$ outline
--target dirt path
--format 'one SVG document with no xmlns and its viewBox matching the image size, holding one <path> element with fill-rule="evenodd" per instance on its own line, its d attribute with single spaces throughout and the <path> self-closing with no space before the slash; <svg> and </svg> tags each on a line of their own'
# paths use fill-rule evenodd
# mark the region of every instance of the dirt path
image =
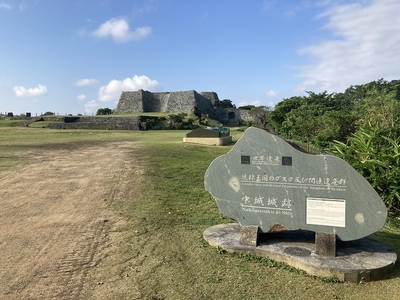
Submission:
<svg viewBox="0 0 400 300">
<path fill-rule="evenodd" d="M 96 273 L 97 266 L 115 251 L 115 239 L 118 235 L 117 228 L 124 222 L 106 206 L 116 198 L 132 197 L 132 172 L 141 173 L 138 165 L 134 163 L 132 152 L 135 145 L 131 142 L 98 144 L 93 146 L 73 147 L 69 149 L 51 149 L 47 151 L 32 151 L 22 154 L 32 162 L 20 172 L 11 173 L 0 179 L 0 299 L 87 299 L 96 296 L 96 288 L 104 283 L 92 281 L 104 276 Z"/>
</svg>

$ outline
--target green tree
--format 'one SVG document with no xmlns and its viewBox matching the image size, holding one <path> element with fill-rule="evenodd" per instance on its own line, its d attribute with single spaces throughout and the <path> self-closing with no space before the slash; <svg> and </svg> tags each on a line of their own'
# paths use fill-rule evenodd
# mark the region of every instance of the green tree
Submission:
<svg viewBox="0 0 400 300">
<path fill-rule="evenodd" d="M 223 99 L 225 100 L 216 100 L 215 104 L 214 105 L 215 107 L 226 108 L 235 108 L 235 107 L 232 103 L 232 101 L 228 99 Z"/>
<path fill-rule="evenodd" d="M 109 115 L 113 113 L 113 111 L 109 108 L 99 108 L 96 113 L 96 115 Z"/>
<path fill-rule="evenodd" d="M 271 108 L 267 106 L 257 106 L 259 107 L 254 107 L 250 109 L 249 114 L 252 116 L 254 125 L 255 124 L 259 124 L 263 127 L 262 128 L 266 129 L 268 124 L 269 124 L 268 115 L 271 110 Z"/>
<path fill-rule="evenodd" d="M 241 106 L 237 108 L 239 109 L 248 110 L 252 110 L 251 109 L 256 107 L 253 105 L 244 105 L 246 106 Z"/>
<path fill-rule="evenodd" d="M 316 137 L 323 126 L 324 126 L 323 121 L 328 118 L 322 118 L 326 113 L 337 109 L 337 106 L 334 100 L 333 94 L 329 94 L 325 92 L 317 94 L 312 92 L 308 92 L 308 95 L 301 98 L 290 98 L 287 105 L 282 106 L 286 109 L 280 115 L 271 117 L 276 123 L 281 122 L 279 129 L 285 133 L 300 139 L 310 139 Z"/>
<path fill-rule="evenodd" d="M 288 132 L 287 133 L 288 128 L 283 125 L 283 123 L 287 118 L 287 114 L 291 112 L 293 110 L 298 108 L 302 105 L 304 101 L 304 97 L 302 96 L 295 96 L 297 97 L 293 97 L 285 99 L 284 99 L 275 106 L 274 110 L 270 112 L 269 116 L 269 120 L 275 131 L 280 134 L 287 134 Z"/>
<path fill-rule="evenodd" d="M 375 90 L 368 92 L 363 101 L 359 103 L 356 109 L 359 117 L 356 124 L 360 127 L 370 127 L 376 131 L 384 132 L 387 135 L 391 137 L 398 135 L 400 132 L 400 101 L 396 99 L 396 95 L 394 91 L 383 90 L 379 92 Z"/>
<path fill-rule="evenodd" d="M 338 93 L 330 94 L 326 92 L 318 93 L 308 91 L 306 96 L 291 97 L 280 102 L 269 115 L 270 123 L 278 134 L 303 141 L 308 140 L 322 148 L 326 147 L 334 140 L 345 142 L 349 136 L 353 134 L 360 128 L 370 128 L 388 137 L 395 138 L 400 134 L 400 79 L 389 82 L 381 79 L 366 84 L 349 87 L 344 93 Z"/>
<path fill-rule="evenodd" d="M 344 141 L 348 135 L 354 132 L 354 124 L 355 118 L 351 108 L 351 102 L 342 94 L 330 94 L 326 92 L 316 93 L 308 91 L 306 96 L 289 98 L 280 102 L 270 114 L 270 120 L 276 131 L 280 134 L 285 136 L 303 141 L 309 141 L 321 148 L 324 148 L 330 144 L 333 139 Z"/>
</svg>

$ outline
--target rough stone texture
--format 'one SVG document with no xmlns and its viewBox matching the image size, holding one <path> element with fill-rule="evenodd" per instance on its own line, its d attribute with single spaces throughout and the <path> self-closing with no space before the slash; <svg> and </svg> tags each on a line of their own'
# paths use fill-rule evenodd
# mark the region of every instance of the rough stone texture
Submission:
<svg viewBox="0 0 400 300">
<path fill-rule="evenodd" d="M 153 93 L 148 91 L 140 90 L 136 91 L 126 91 L 122 92 L 119 101 L 115 110 L 115 114 L 124 114 L 146 112 L 165 112 L 178 113 L 183 112 L 192 113 L 198 111 L 207 116 L 229 126 L 238 126 L 252 119 L 247 110 L 231 108 L 224 108 L 214 107 L 215 102 L 219 100 L 218 95 L 214 92 L 202 92 L 198 93 L 194 90 L 174 92 L 157 92 Z"/>
<path fill-rule="evenodd" d="M 244 122 L 251 122 L 253 121 L 253 117 L 250 115 L 249 110 L 242 109 L 238 109 L 235 111 L 236 117 L 237 118 L 238 118 Z"/>
<path fill-rule="evenodd" d="M 142 90 L 135 91 L 123 92 L 122 93 L 116 109 L 114 113 L 121 114 L 143 112 L 193 112 L 197 109 L 203 112 L 205 112 L 213 108 L 214 103 L 218 98 L 217 94 L 212 92 L 206 93 L 198 93 L 194 90 L 178 92 L 162 92 L 154 93 Z"/>
<path fill-rule="evenodd" d="M 325 233 L 317 232 L 315 235 L 315 242 L 316 254 L 324 256 L 329 256 L 333 257 L 336 256 L 336 235 L 332 233 Z"/>
<path fill-rule="evenodd" d="M 50 123 L 49 127 L 53 129 L 81 129 L 114 130 L 136 130 L 145 129 L 145 123 L 141 121 L 141 117 L 65 117 L 63 123 Z"/>
<path fill-rule="evenodd" d="M 246 253 L 266 257 L 278 261 L 283 262 L 289 265 L 303 270 L 312 276 L 333 277 L 343 282 L 352 282 L 356 283 L 380 280 L 386 278 L 394 268 L 397 257 L 396 253 L 388 251 L 388 247 L 380 242 L 366 238 L 355 241 L 342 242 L 338 241 L 336 257 L 318 256 L 315 251 L 314 236 L 311 232 L 285 232 L 264 234 L 258 238 L 258 246 L 239 244 L 241 226 L 238 224 L 221 224 L 206 229 L 203 235 L 210 245 L 221 248 L 232 253 Z"/>
<path fill-rule="evenodd" d="M 250 126 L 242 137 L 228 153 L 215 159 L 210 165 L 205 175 L 205 188 L 215 199 L 222 214 L 237 221 L 243 226 L 259 226 L 261 232 L 267 232 L 283 230 L 307 230 L 318 232 L 336 234 L 341 240 L 346 241 L 359 239 L 369 235 L 379 230 L 385 225 L 387 210 L 385 205 L 377 193 L 364 178 L 342 159 L 329 155 L 311 155 L 298 151 L 282 139 L 267 132 Z"/>
<path fill-rule="evenodd" d="M 258 226 L 241 226 L 240 229 L 240 238 L 239 243 L 241 244 L 250 246 L 254 246 L 254 247 L 258 245 Z"/>
</svg>

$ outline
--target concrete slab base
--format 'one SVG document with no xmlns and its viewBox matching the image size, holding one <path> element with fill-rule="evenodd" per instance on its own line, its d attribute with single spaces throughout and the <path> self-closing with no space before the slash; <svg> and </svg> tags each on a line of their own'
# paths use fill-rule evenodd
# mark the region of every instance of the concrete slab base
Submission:
<svg viewBox="0 0 400 300">
<path fill-rule="evenodd" d="M 377 241 L 366 238 L 350 242 L 337 241 L 337 256 L 333 257 L 316 255 L 315 250 L 315 233 L 307 231 L 291 231 L 275 233 L 261 234 L 258 241 L 258 246 L 252 246 L 240 244 L 240 225 L 236 223 L 217 225 L 206 229 L 203 235 L 211 246 L 220 247 L 225 250 L 232 253 L 244 253 L 267 257 L 276 261 L 283 262 L 289 265 L 302 270 L 311 275 L 325 277 L 333 277 L 342 282 L 353 282 L 355 283 L 379 280 L 387 277 L 394 268 L 397 257 L 396 253 L 390 252 L 387 246 Z"/>
</svg>

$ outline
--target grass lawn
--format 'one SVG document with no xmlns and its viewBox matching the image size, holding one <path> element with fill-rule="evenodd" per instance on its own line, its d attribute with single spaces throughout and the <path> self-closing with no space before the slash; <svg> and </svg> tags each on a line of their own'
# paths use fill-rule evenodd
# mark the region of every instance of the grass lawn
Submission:
<svg viewBox="0 0 400 300">
<path fill-rule="evenodd" d="M 209 246 L 202 236 L 204 230 L 212 225 L 231 222 L 220 214 L 214 200 L 205 190 L 203 185 L 205 171 L 214 158 L 228 152 L 230 147 L 216 147 L 181 143 L 182 139 L 188 131 L 149 131 L 145 132 L 125 131 L 55 130 L 36 128 L 2 127 L 0 131 L 0 179 L 12 170 L 29 163 L 20 154 L 25 149 L 35 148 L 39 150 L 114 141 L 135 141 L 141 149 L 134 154 L 146 170 L 141 181 L 141 195 L 135 199 L 110 204 L 110 208 L 122 214 L 132 232 L 145 230 L 147 234 L 146 248 L 150 247 L 153 255 L 163 261 L 153 268 L 144 288 L 148 291 L 149 299 L 365 299 L 400 299 L 400 270 L 399 265 L 387 280 L 358 284 L 346 283 L 338 283 L 331 279 L 313 277 L 282 264 L 243 255 L 229 254 Z M 391 220 L 384 229 L 372 236 L 377 239 L 386 243 L 400 256 L 400 228 L 395 220 Z M 139 251 L 128 243 L 120 247 L 122 252 Z M 235 141 L 243 132 L 232 131 Z"/>
</svg>

